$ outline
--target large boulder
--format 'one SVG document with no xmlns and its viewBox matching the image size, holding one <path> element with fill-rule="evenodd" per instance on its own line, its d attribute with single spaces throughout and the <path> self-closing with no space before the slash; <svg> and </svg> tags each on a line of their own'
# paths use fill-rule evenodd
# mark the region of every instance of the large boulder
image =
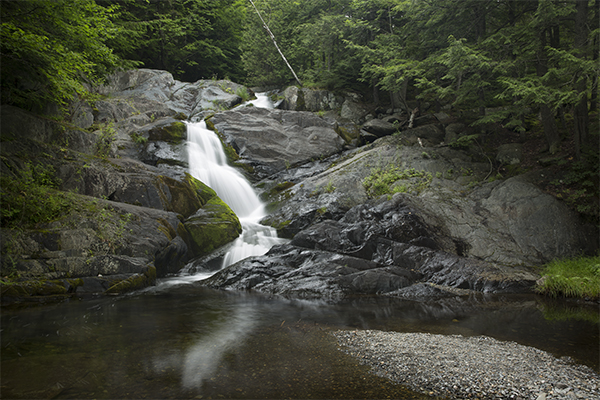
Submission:
<svg viewBox="0 0 600 400">
<path fill-rule="evenodd" d="M 390 193 L 384 196 L 411 208 L 428 226 L 439 249 L 458 255 L 509 266 L 522 265 L 541 265 L 555 258 L 573 257 L 581 253 L 592 253 L 597 249 L 598 231 L 592 226 L 581 221 L 576 213 L 561 202 L 520 177 L 502 181 L 484 182 L 490 171 L 490 164 L 475 161 L 467 153 L 443 147 L 404 146 L 402 136 L 388 136 L 335 161 L 330 167 L 298 181 L 294 181 L 294 170 L 288 171 L 285 177 L 289 183 L 286 188 L 271 198 L 274 211 L 264 222 L 276 227 L 283 236 L 293 237 L 309 227 L 326 219 L 342 219 L 350 208 L 366 203 L 372 193 L 366 191 L 365 180 L 379 177 L 375 184 L 387 187 Z M 373 219 L 384 229 L 391 229 L 377 219 Z"/>
<path fill-rule="evenodd" d="M 218 132 L 224 139 L 226 143 L 234 148 L 243 161 L 253 166 L 256 178 L 263 178 L 297 164 L 302 164 L 314 159 L 323 158 L 339 152 L 343 149 L 345 142 L 335 131 L 335 121 L 323 118 L 309 112 L 295 112 L 280 110 L 273 110 L 251 107 L 243 107 L 215 114 L 209 121 L 208 125 Z"/>
</svg>

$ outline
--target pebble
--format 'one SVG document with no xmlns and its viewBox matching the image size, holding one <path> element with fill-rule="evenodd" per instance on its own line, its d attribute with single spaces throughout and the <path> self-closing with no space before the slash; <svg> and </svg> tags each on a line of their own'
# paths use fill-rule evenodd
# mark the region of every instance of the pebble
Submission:
<svg viewBox="0 0 600 400">
<path fill-rule="evenodd" d="M 525 399 L 530 400 L 583 399 L 600 400 L 600 375 L 590 367 L 575 364 L 569 357 L 557 358 L 545 351 L 511 342 L 500 341 L 486 336 L 465 337 L 458 335 L 437 335 L 426 333 L 404 333 L 369 330 L 333 331 L 343 351 L 355 357 L 363 364 L 371 366 L 373 373 L 401 384 L 421 393 L 453 399 Z"/>
</svg>

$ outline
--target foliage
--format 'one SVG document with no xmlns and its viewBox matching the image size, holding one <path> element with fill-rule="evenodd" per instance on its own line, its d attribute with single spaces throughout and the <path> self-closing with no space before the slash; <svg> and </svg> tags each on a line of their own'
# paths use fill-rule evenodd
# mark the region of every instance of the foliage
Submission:
<svg viewBox="0 0 600 400">
<path fill-rule="evenodd" d="M 61 182 L 54 177 L 54 169 L 50 165 L 26 163 L 25 168 L 20 171 L 19 175 L 12 177 L 5 173 L 0 176 L 1 187 L 0 196 L 2 206 L 1 211 L 1 223 L 3 227 L 16 228 L 26 228 L 42 222 L 49 222 L 59 217 L 72 206 L 72 199 L 70 193 L 57 190 Z"/>
<path fill-rule="evenodd" d="M 0 44 L 2 63 L 0 77 L 2 89 L 2 103 L 13 104 L 26 109 L 43 106 L 49 102 L 63 105 L 75 95 L 84 95 L 86 92 L 84 83 L 96 83 L 117 67 L 131 65 L 121 62 L 106 42 L 116 35 L 117 31 L 111 21 L 112 6 L 103 7 L 90 0 L 24 0 L 22 1 L 4 1 L 0 9 L 2 22 L 0 36 Z"/>
<path fill-rule="evenodd" d="M 456 140 L 448 144 L 450 147 L 459 149 L 462 148 L 467 148 L 473 144 L 474 143 L 476 143 L 476 141 L 479 136 L 479 134 L 472 134 L 470 135 L 466 135 L 458 137 Z"/>
<path fill-rule="evenodd" d="M 246 87 L 242 86 L 236 90 L 236 95 L 240 97 L 242 100 L 242 102 L 246 102 L 246 101 L 250 100 L 251 97 Z"/>
<path fill-rule="evenodd" d="M 125 58 L 141 61 L 146 68 L 160 69 L 170 71 L 178 80 L 193 81 L 215 77 L 229 77 L 237 82 L 243 78 L 240 49 L 241 29 L 245 15 L 244 0 L 120 0 L 112 3 L 118 5 L 115 23 L 122 29 L 122 33 L 111 42 L 115 52 Z"/>
<path fill-rule="evenodd" d="M 100 137 L 96 145 L 96 154 L 99 158 L 106 159 L 109 157 L 112 145 L 115 139 L 116 131 L 113 126 L 112 122 L 105 125 L 100 131 Z"/>
<path fill-rule="evenodd" d="M 543 271 L 543 278 L 536 288 L 536 292 L 545 294 L 554 297 L 560 296 L 596 299 L 600 298 L 600 257 L 581 257 L 573 259 L 556 260 L 548 264 Z"/>
<path fill-rule="evenodd" d="M 372 169 L 371 174 L 363 180 L 363 185 L 369 197 L 378 197 L 385 194 L 402 193 L 413 191 L 419 192 L 426 188 L 432 182 L 432 175 L 424 171 L 418 171 L 413 168 L 402 170 L 397 167 L 392 165 L 386 169 L 376 168 Z M 403 181 L 400 183 L 397 181 Z"/>
<path fill-rule="evenodd" d="M 580 213 L 591 217 L 597 221 L 600 216 L 600 205 L 598 201 L 600 189 L 600 177 L 598 173 L 598 169 L 600 164 L 600 155 L 597 149 L 589 147 L 583 150 L 581 160 L 565 159 L 557 162 L 564 172 L 561 177 L 550 182 L 550 187 L 557 197 L 564 200 L 568 205 L 572 207 Z"/>
</svg>

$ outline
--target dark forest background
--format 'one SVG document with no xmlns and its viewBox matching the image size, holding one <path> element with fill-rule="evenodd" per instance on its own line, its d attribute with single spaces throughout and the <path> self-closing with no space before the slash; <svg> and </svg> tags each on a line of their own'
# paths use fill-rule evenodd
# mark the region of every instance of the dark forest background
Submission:
<svg viewBox="0 0 600 400">
<path fill-rule="evenodd" d="M 589 136 L 590 116 L 597 116 L 598 63 L 600 0 L 255 0 L 253 6 L 249 0 L 19 0 L 1 2 L 1 71 L 2 103 L 30 109 L 48 102 L 64 103 L 76 96 L 89 96 L 88 89 L 116 69 L 138 67 L 168 70 L 179 80 L 192 82 L 201 79 L 228 79 L 251 86 L 282 86 L 296 83 L 291 72 L 278 52 L 256 11 L 260 12 L 282 51 L 304 86 L 339 91 L 348 90 L 363 93 L 371 103 L 397 101 L 403 106 L 412 99 L 458 110 L 480 110 L 474 124 L 501 123 L 503 127 L 519 132 L 530 128 L 532 123 L 540 123 L 552 153 L 566 132 L 574 139 L 577 158 Z"/>
</svg>

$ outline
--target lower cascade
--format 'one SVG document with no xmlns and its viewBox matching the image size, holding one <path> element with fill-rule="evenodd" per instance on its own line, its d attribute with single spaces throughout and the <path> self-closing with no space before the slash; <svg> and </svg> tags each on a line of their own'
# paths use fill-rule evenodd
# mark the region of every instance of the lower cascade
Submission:
<svg viewBox="0 0 600 400">
<path fill-rule="evenodd" d="M 241 173 L 227 164 L 227 159 L 219 139 L 215 133 L 207 128 L 205 122 L 203 121 L 188 124 L 188 150 L 190 174 L 212 188 L 217 194 L 237 215 L 242 226 L 242 234 L 236 239 L 223 259 L 222 268 L 232 264 L 247 257 L 264 254 L 275 244 L 282 243 L 283 239 L 278 238 L 275 228 L 265 226 L 260 224 L 260 220 L 266 216 L 265 207 L 249 183 Z"/>
</svg>

